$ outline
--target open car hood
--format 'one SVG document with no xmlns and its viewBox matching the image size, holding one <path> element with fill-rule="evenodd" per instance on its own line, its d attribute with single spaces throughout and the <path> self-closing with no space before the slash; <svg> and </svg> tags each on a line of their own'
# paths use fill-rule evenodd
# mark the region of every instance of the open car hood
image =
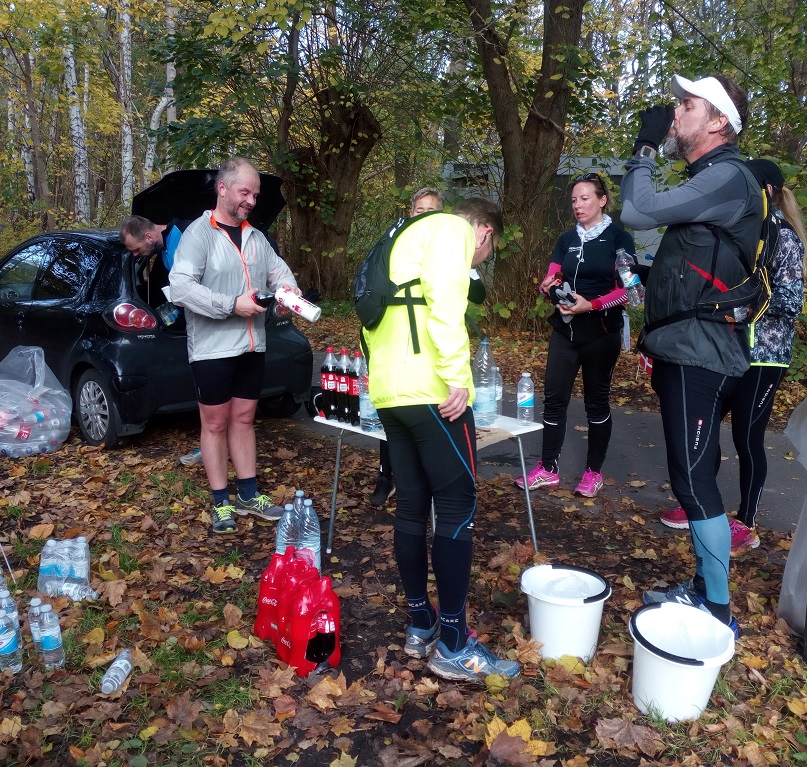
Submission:
<svg viewBox="0 0 807 767">
<path fill-rule="evenodd" d="M 164 224 L 173 219 L 194 220 L 205 211 L 215 208 L 217 197 L 215 187 L 216 169 L 192 169 L 175 171 L 167 174 L 157 182 L 135 195 L 132 204 L 132 214 L 142 216 L 157 224 Z M 280 189 L 283 182 L 280 177 L 266 173 L 259 173 L 261 186 L 256 205 L 247 221 L 264 234 L 286 204 Z"/>
</svg>

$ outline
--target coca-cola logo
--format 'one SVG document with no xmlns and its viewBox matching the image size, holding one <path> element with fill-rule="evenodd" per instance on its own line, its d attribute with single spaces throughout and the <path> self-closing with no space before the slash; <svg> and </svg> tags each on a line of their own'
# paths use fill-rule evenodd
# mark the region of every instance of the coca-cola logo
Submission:
<svg viewBox="0 0 807 767">
<path fill-rule="evenodd" d="M 291 649 L 291 645 L 289 640 L 285 637 L 284 636 L 281 640 L 281 644 L 282 644 L 290 649 Z"/>
</svg>

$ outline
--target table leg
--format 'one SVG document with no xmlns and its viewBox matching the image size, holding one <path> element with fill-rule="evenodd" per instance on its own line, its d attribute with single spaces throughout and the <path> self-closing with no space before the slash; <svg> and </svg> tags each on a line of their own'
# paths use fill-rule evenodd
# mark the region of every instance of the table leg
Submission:
<svg viewBox="0 0 807 767">
<path fill-rule="evenodd" d="M 521 476 L 524 477 L 525 483 L 524 487 L 530 531 L 534 549 L 537 553 L 538 550 L 537 541 L 531 504 L 530 493 L 527 481 L 528 475 L 526 469 L 521 439 L 519 435 L 515 437 L 518 445 L 520 461 L 522 472 Z"/>
<path fill-rule="evenodd" d="M 331 503 L 331 508 L 328 537 L 326 553 L 330 554 L 332 551 L 335 521 L 337 496 L 340 468 L 342 443 L 344 431 L 343 429 L 338 432 L 337 445 L 334 475 L 334 480 Z"/>
</svg>

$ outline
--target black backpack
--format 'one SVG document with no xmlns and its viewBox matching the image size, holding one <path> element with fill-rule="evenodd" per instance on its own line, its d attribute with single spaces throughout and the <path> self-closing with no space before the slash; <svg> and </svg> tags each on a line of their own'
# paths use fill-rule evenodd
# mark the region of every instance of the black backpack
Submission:
<svg viewBox="0 0 807 767">
<path fill-rule="evenodd" d="M 650 332 L 676 322 L 695 317 L 704 320 L 737 324 L 752 324 L 761 318 L 770 305 L 771 289 L 769 272 L 779 244 L 781 229 L 781 223 L 775 212 L 767 190 L 761 189 L 763 204 L 763 222 L 753 264 L 748 264 L 741 258 L 748 276 L 739 284 L 719 293 L 718 298 L 703 299 L 704 292 L 710 287 L 715 287 L 714 282 L 718 253 L 721 241 L 733 250 L 733 246 L 719 227 L 709 227 L 715 237 L 710 273 L 713 277 L 705 281 L 701 294 L 694 308 L 680 312 L 647 325 L 642 329 L 641 340 Z"/>
<path fill-rule="evenodd" d="M 389 275 L 390 265 L 390 253 L 397 238 L 410 224 L 441 211 L 431 211 L 412 218 L 398 220 L 372 248 L 359 267 L 353 286 L 354 308 L 364 328 L 373 329 L 378 326 L 389 306 L 407 305 L 414 354 L 420 353 L 414 309 L 414 305 L 425 305 L 427 301 L 421 296 L 411 296 L 411 287 L 420 284 L 420 277 L 399 285 L 392 282 Z M 403 290 L 403 296 L 398 295 Z"/>
</svg>

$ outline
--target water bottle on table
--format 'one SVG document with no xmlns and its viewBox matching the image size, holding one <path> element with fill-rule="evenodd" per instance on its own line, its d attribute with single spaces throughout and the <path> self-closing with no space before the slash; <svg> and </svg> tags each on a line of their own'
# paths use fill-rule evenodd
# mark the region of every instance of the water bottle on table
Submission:
<svg viewBox="0 0 807 767">
<path fill-rule="evenodd" d="M 534 386 L 530 372 L 523 372 L 519 381 L 517 389 L 517 420 L 521 423 L 532 423 L 534 418 Z"/>
<path fill-rule="evenodd" d="M 369 389 L 369 372 L 366 359 L 362 356 L 359 377 L 360 426 L 363 431 L 371 432 L 380 431 L 382 427 L 377 411 L 370 398 Z"/>
<path fill-rule="evenodd" d="M 65 660 L 65 655 L 62 641 L 62 637 L 58 614 L 54 612 L 50 604 L 45 604 L 41 606 L 40 619 L 40 628 L 42 651 L 42 656 L 46 669 L 50 670 L 63 667 Z"/>
<path fill-rule="evenodd" d="M 493 371 L 495 361 L 490 347 L 489 339 L 483 339 L 475 356 L 472 368 L 475 397 L 473 408 L 475 423 L 480 426 L 490 426 L 496 421 L 496 383 Z"/>
<path fill-rule="evenodd" d="M 633 257 L 623 248 L 619 248 L 616 254 L 616 267 L 625 288 L 630 306 L 635 307 L 641 305 L 644 301 L 645 290 L 640 280 L 639 276 L 632 271 L 635 267 L 635 263 Z"/>
</svg>

